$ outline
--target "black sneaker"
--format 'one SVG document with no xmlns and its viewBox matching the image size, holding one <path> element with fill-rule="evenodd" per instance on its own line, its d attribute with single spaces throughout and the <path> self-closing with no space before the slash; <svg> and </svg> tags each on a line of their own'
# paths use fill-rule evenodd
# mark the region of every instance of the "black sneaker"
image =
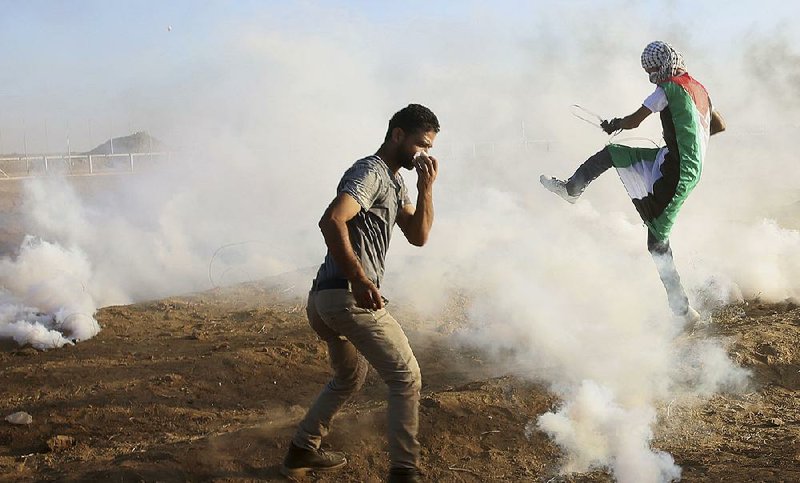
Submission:
<svg viewBox="0 0 800 483">
<path fill-rule="evenodd" d="M 392 468 L 389 473 L 387 483 L 421 483 L 422 481 L 421 476 L 418 470 L 414 468 Z"/>
<path fill-rule="evenodd" d="M 309 472 L 323 472 L 335 470 L 346 465 L 347 461 L 343 453 L 339 452 L 327 452 L 321 449 L 314 450 L 310 450 L 297 447 L 292 442 L 280 470 L 283 475 L 291 479 L 296 478 L 303 478 Z"/>
</svg>

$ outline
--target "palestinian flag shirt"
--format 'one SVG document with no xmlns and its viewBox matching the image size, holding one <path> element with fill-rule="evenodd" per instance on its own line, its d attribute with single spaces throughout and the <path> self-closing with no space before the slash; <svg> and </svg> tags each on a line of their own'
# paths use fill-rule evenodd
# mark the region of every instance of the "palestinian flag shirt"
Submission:
<svg viewBox="0 0 800 483">
<path fill-rule="evenodd" d="M 659 112 L 666 146 L 659 148 L 638 148 L 615 144 L 608 146 L 612 161 L 635 207 L 651 233 L 660 241 L 667 240 L 681 207 L 699 180 L 710 133 L 711 101 L 705 88 L 687 73 L 671 78 L 657 86 L 656 90 L 642 104 L 653 112 Z"/>
</svg>

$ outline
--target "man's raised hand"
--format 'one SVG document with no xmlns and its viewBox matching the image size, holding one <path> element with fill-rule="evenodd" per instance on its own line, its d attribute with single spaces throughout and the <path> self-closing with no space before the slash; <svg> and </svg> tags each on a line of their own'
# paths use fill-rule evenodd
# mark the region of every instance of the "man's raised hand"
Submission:
<svg viewBox="0 0 800 483">
<path fill-rule="evenodd" d="M 622 118 L 614 118 L 610 120 L 605 120 L 601 122 L 601 127 L 607 134 L 611 135 L 617 131 L 621 130 L 621 124 Z"/>
<path fill-rule="evenodd" d="M 421 191 L 429 190 L 435 180 L 438 173 L 438 161 L 435 157 L 422 153 L 416 158 L 415 166 L 418 175 L 417 186 L 418 190 Z"/>
</svg>

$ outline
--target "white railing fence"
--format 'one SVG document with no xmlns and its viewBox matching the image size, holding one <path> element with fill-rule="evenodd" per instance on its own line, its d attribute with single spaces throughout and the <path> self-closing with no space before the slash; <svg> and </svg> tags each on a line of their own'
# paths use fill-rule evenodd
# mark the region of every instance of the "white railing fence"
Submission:
<svg viewBox="0 0 800 483">
<path fill-rule="evenodd" d="M 5 180 L 53 175 L 68 176 L 85 176 L 135 173 L 143 162 L 149 165 L 160 162 L 169 162 L 171 158 L 171 152 L 143 152 L 139 153 L 92 154 L 46 154 L 11 156 L 0 157 L 0 181 Z"/>
</svg>

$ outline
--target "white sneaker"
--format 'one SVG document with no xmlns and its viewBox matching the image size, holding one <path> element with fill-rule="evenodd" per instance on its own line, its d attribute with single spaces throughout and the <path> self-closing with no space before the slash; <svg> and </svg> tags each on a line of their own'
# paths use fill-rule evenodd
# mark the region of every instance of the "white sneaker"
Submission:
<svg viewBox="0 0 800 483">
<path fill-rule="evenodd" d="M 556 194 L 570 203 L 574 204 L 578 200 L 579 196 L 574 196 L 569 194 L 566 188 L 566 182 L 553 177 L 547 177 L 541 174 L 539 181 L 546 189 Z"/>
</svg>

